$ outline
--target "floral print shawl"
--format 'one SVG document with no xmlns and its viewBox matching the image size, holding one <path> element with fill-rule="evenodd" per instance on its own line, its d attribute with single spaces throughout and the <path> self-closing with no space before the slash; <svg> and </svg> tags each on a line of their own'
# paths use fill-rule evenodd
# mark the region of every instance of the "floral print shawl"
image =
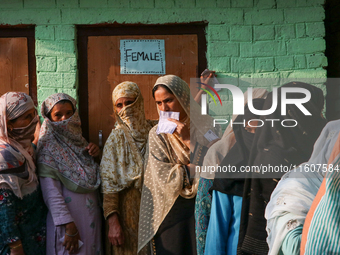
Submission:
<svg viewBox="0 0 340 255">
<path fill-rule="evenodd" d="M 151 123 L 145 119 L 143 97 L 136 83 L 127 81 L 117 85 L 112 94 L 112 98 L 114 109 L 114 116 L 116 121 L 116 125 L 106 142 L 104 148 L 103 155 L 100 166 L 100 170 L 102 181 L 102 190 L 104 194 L 116 193 L 132 185 L 139 190 L 141 189 L 141 179 L 143 171 L 144 158 L 149 131 L 152 127 Z M 125 107 L 118 113 L 115 106 L 117 100 L 123 97 L 136 98 L 133 103 Z"/>
<path fill-rule="evenodd" d="M 28 146 L 23 147 L 23 145 L 16 141 L 17 137 L 11 135 L 7 129 L 7 120 L 12 120 L 18 118 L 27 111 L 34 108 L 34 103 L 30 96 L 22 92 L 9 92 L 0 97 L 0 172 L 0 188 L 10 188 L 17 197 L 21 198 L 25 195 L 29 194 L 36 190 L 38 182 L 35 172 L 34 154 L 34 150 L 30 142 Z M 25 160 L 28 173 L 28 179 L 23 179 L 17 176 L 10 174 L 1 174 L 1 170 L 17 167 L 24 164 Z"/>
<path fill-rule="evenodd" d="M 41 113 L 44 119 L 40 132 L 37 152 L 38 156 L 39 176 L 44 177 L 49 177 L 61 181 L 65 187 L 72 191 L 79 193 L 87 193 L 97 189 L 100 184 L 99 167 L 94 161 L 93 157 L 89 155 L 86 149 L 88 143 L 82 135 L 81 123 L 76 106 L 76 100 L 64 93 L 58 93 L 50 96 L 42 103 L 41 109 Z M 48 115 L 56 104 L 63 100 L 67 100 L 73 105 L 74 113 L 69 119 L 57 122 L 52 122 L 48 117 Z"/>
</svg>

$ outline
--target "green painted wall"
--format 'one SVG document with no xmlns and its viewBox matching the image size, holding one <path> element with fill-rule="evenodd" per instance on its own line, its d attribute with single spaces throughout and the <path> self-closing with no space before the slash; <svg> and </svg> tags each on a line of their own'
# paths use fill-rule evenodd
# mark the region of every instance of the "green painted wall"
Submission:
<svg viewBox="0 0 340 255">
<path fill-rule="evenodd" d="M 324 54 L 326 44 L 324 39 L 325 33 L 324 24 L 325 12 L 323 6 L 323 0 L 208 0 L 157 0 L 0 0 L 0 24 L 16 25 L 21 24 L 36 24 L 36 50 L 38 99 L 41 103 L 50 93 L 65 92 L 76 98 L 77 92 L 77 57 L 75 25 L 103 23 L 138 23 L 147 24 L 180 23 L 203 21 L 207 21 L 207 40 L 208 46 L 207 57 L 209 69 L 216 70 L 219 77 L 262 78 L 326 78 L 326 72 L 323 67 L 327 66 L 327 60 Z M 216 116 L 223 114 L 211 105 L 211 113 Z M 224 100 L 229 100 L 227 92 L 222 90 L 221 94 Z M 274 84 L 263 84 L 263 87 L 270 87 Z M 323 85 L 318 85 L 324 89 Z"/>
</svg>

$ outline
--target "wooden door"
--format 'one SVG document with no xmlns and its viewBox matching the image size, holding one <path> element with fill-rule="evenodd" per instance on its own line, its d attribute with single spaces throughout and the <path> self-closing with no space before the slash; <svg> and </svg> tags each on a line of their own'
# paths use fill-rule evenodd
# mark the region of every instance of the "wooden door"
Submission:
<svg viewBox="0 0 340 255">
<path fill-rule="evenodd" d="M 87 124 L 89 140 L 98 144 L 98 136 L 99 130 L 103 130 L 103 144 L 114 126 L 114 120 L 111 116 L 113 112 L 113 106 L 111 98 L 113 89 L 120 83 L 124 81 L 131 81 L 136 83 L 139 87 L 143 96 L 146 118 L 151 119 L 157 119 L 158 115 L 152 94 L 152 88 L 155 82 L 160 75 L 146 75 L 120 74 L 120 40 L 127 39 L 163 39 L 165 44 L 165 50 L 166 74 L 174 74 L 179 76 L 189 84 L 191 78 L 196 78 L 199 70 L 199 55 L 198 34 L 172 34 L 164 35 L 164 33 L 159 35 L 123 35 L 101 36 L 88 36 L 87 47 L 87 105 L 80 104 L 80 109 L 83 125 Z M 85 105 L 87 113 L 87 123 L 84 123 L 84 109 Z M 80 85 L 85 86 L 85 84 Z"/>
<path fill-rule="evenodd" d="M 20 91 L 29 94 L 28 73 L 28 61 L 27 42 L 27 38 L 0 38 L 0 93 L 1 95 L 9 91 Z"/>
<path fill-rule="evenodd" d="M 36 75 L 34 49 L 34 28 L 2 28 L 0 31 L 0 95 L 10 91 L 24 92 L 31 95 L 34 101 L 37 102 L 36 91 Z"/>
</svg>

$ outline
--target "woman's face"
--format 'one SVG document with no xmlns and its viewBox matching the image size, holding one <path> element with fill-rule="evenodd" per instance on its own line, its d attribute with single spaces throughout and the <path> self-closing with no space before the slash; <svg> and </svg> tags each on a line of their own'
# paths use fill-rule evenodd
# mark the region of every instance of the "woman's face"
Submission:
<svg viewBox="0 0 340 255">
<path fill-rule="evenodd" d="M 157 106 L 160 111 L 167 111 L 180 112 L 180 120 L 183 120 L 187 115 L 180 103 L 174 95 L 170 93 L 164 88 L 160 86 L 159 86 L 157 90 L 155 91 L 154 96 Z"/>
<path fill-rule="evenodd" d="M 256 120 L 251 120 L 246 123 L 248 123 L 245 128 L 247 132 L 251 133 L 255 133 L 256 129 L 258 125 L 258 121 Z"/>
<path fill-rule="evenodd" d="M 122 97 L 120 98 L 116 101 L 115 106 L 117 113 L 119 113 L 122 109 L 123 108 L 131 104 L 135 101 L 135 98 L 127 97 Z"/>
<path fill-rule="evenodd" d="M 9 120 L 7 123 L 8 128 L 12 128 L 10 129 L 17 128 L 22 128 L 28 126 L 36 116 L 36 110 L 33 108 L 27 111 L 17 118 L 13 120 Z"/>
<path fill-rule="evenodd" d="M 50 118 L 52 122 L 56 122 L 63 121 L 71 117 L 74 113 L 72 104 L 69 102 L 59 102 L 53 107 L 50 114 Z"/>
</svg>

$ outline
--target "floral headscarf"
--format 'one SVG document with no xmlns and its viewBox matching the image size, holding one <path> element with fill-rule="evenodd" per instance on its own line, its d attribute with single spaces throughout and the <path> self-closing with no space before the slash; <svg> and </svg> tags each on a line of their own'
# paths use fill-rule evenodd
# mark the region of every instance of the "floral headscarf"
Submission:
<svg viewBox="0 0 340 255">
<path fill-rule="evenodd" d="M 112 131 L 105 144 L 100 170 L 103 183 L 102 185 L 103 193 L 116 193 L 132 185 L 139 189 L 141 188 L 141 176 L 143 172 L 144 157 L 148 138 L 148 134 L 152 126 L 145 118 L 143 98 L 137 84 L 127 81 L 121 83 L 115 87 L 112 94 L 112 98 L 114 109 L 114 114 L 116 121 L 116 127 Z M 136 98 L 133 103 L 125 107 L 118 113 L 115 106 L 117 100 L 123 97 Z"/>
<path fill-rule="evenodd" d="M 14 193 L 14 194 L 20 198 L 35 191 L 38 184 L 37 178 L 35 173 L 34 150 L 31 143 L 34 133 L 35 126 L 37 122 L 37 117 L 31 121 L 31 122 L 28 126 L 20 129 L 28 132 L 19 137 L 15 135 L 15 132 L 9 132 L 7 129 L 7 120 L 12 120 L 17 118 L 29 110 L 35 108 L 34 103 L 30 96 L 21 92 L 9 92 L 0 97 L 0 188 L 10 188 Z M 23 166 L 25 161 L 26 161 L 25 171 L 28 178 L 23 179 L 13 174 L 1 174 L 1 170 L 6 170 L 18 167 Z M 22 141 L 26 141 L 23 144 Z"/>
<path fill-rule="evenodd" d="M 82 135 L 81 123 L 76 106 L 76 101 L 68 95 L 63 93 L 58 93 L 50 96 L 42 103 L 41 109 L 41 113 L 44 119 L 40 132 L 37 154 L 38 153 L 39 176 L 53 178 L 62 181 L 65 187 L 72 191 L 80 193 L 90 192 L 98 188 L 100 182 L 98 166 L 85 148 L 87 147 L 88 143 Z M 48 117 L 48 115 L 56 104 L 64 100 L 69 101 L 72 105 L 75 112 L 69 119 L 57 122 L 52 122 Z M 40 164 L 47 166 L 40 169 Z"/>
</svg>

